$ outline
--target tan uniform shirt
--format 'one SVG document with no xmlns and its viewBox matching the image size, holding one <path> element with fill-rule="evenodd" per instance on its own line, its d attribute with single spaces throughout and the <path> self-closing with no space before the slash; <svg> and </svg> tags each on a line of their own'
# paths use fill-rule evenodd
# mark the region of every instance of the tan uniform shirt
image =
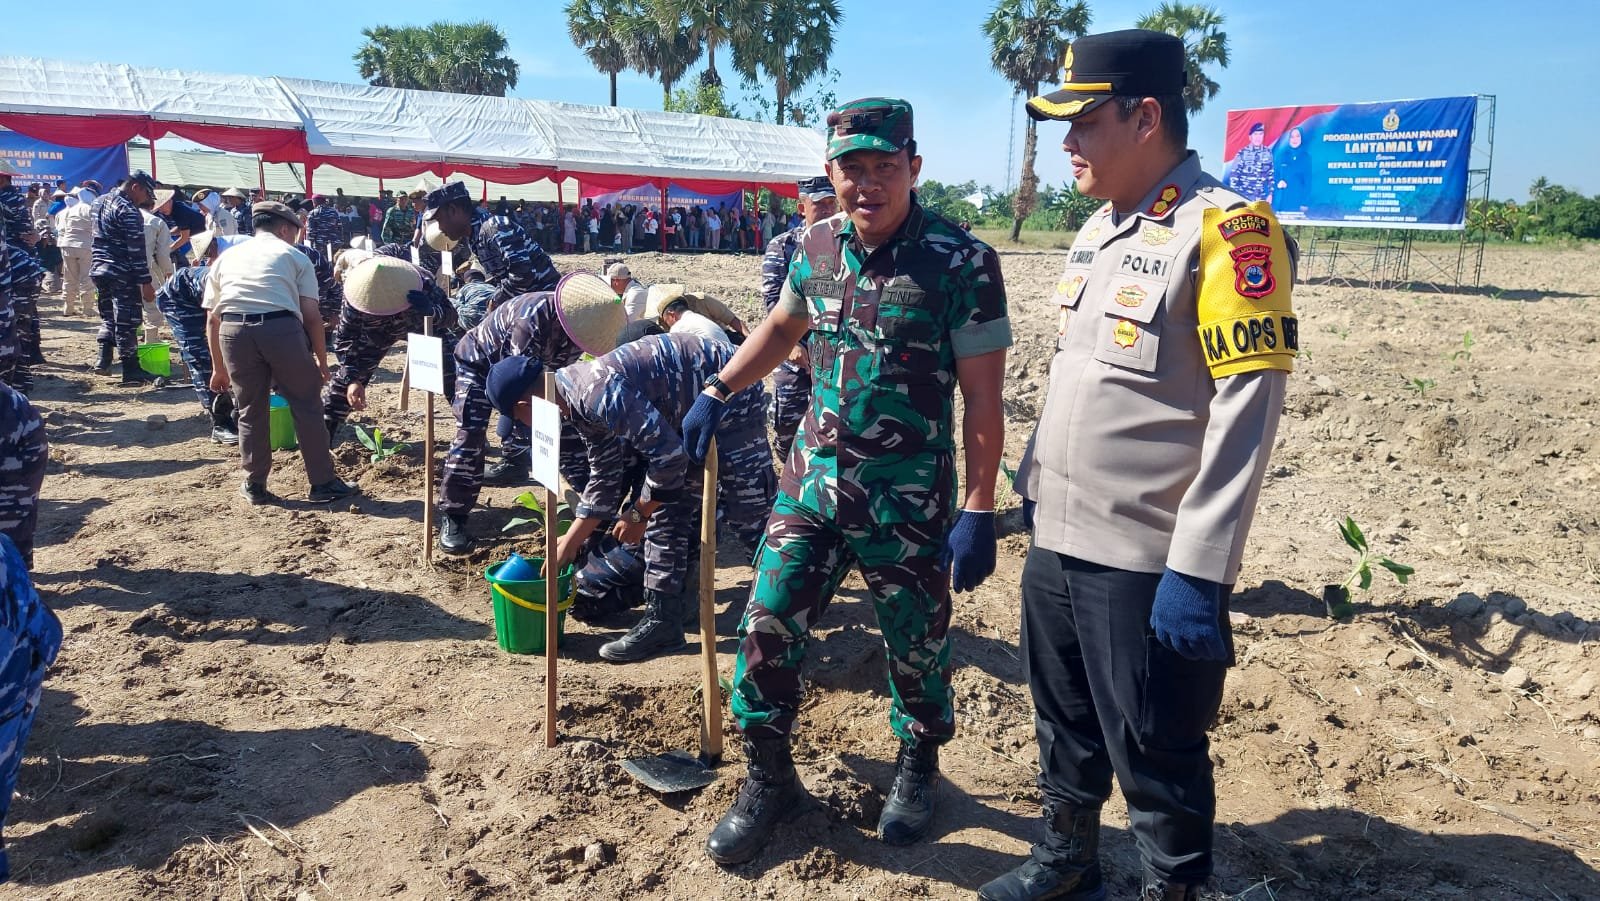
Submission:
<svg viewBox="0 0 1600 901">
<path fill-rule="evenodd" d="M 313 263 L 303 253 L 271 234 L 263 231 L 244 241 L 234 244 L 208 268 L 203 306 L 218 313 L 262 314 L 286 310 L 302 318 L 300 302 L 303 297 L 315 302 L 320 293 Z"/>
<path fill-rule="evenodd" d="M 1016 485 L 1036 503 L 1034 541 L 1043 548 L 1121 570 L 1156 573 L 1165 568 L 1224 584 L 1235 582 L 1281 410 L 1286 380 L 1298 342 L 1298 326 L 1288 305 L 1294 275 L 1291 247 L 1265 204 L 1250 204 L 1202 171 L 1193 152 L 1145 200 L 1140 212 L 1116 219 L 1107 205 L 1089 219 L 1075 241 L 1056 291 L 1061 326 L 1044 410 L 1020 466 Z"/>
</svg>

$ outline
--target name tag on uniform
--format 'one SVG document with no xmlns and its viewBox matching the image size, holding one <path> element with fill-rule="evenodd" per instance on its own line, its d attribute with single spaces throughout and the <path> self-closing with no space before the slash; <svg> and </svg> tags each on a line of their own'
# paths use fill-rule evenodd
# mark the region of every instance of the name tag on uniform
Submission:
<svg viewBox="0 0 1600 901">
<path fill-rule="evenodd" d="M 920 288 L 913 285 L 889 287 L 885 288 L 880 295 L 880 303 L 904 306 L 919 306 L 925 298 L 925 292 Z"/>
<path fill-rule="evenodd" d="M 844 285 L 830 278 L 813 277 L 802 281 L 802 294 L 809 296 L 816 296 L 835 299 L 842 299 L 844 295 Z"/>
</svg>

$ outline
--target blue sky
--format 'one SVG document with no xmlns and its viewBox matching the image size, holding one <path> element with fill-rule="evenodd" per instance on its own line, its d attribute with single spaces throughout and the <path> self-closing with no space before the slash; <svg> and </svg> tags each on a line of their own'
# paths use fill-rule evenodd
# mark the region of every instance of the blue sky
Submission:
<svg viewBox="0 0 1600 901">
<path fill-rule="evenodd" d="M 1522 0 L 1516 3 L 1346 0 L 1337 4 L 1220 0 L 1234 59 L 1230 68 L 1213 74 L 1223 91 L 1193 122 L 1191 144 L 1214 172 L 1219 166 L 1226 109 L 1485 93 L 1498 95 L 1492 194 L 1523 199 L 1530 181 L 1540 175 L 1588 194 L 1600 193 L 1600 177 L 1591 161 L 1600 142 L 1600 122 L 1591 90 L 1600 80 L 1600 57 L 1591 34 L 1597 19 L 1593 0 Z M 128 63 L 222 72 L 359 81 L 352 58 L 364 26 L 483 18 L 501 26 L 523 71 L 515 95 L 600 104 L 607 102 L 607 79 L 594 71 L 567 38 L 560 0 L 486 0 L 482 2 L 395 0 L 375 5 L 294 1 L 208 5 L 203 15 L 180 17 L 155 9 L 136 17 L 122 1 L 74 0 L 59 41 L 27 40 L 19 28 L 0 32 L 0 53 Z M 1020 114 L 1005 83 L 989 68 L 980 26 L 992 3 L 949 0 L 840 0 L 845 12 L 832 60 L 840 99 L 877 94 L 900 95 L 914 103 L 925 178 L 1001 186 L 1006 182 L 1009 133 L 1016 132 L 1016 157 L 1021 159 Z M 1061 185 L 1069 175 L 1059 145 L 1066 125 L 1047 122 L 1040 127 L 1039 172 L 1046 183 Z M 1127 27 L 1158 0 L 1091 3 L 1094 31 Z M 621 105 L 658 108 L 658 84 L 631 72 L 619 80 Z"/>
</svg>

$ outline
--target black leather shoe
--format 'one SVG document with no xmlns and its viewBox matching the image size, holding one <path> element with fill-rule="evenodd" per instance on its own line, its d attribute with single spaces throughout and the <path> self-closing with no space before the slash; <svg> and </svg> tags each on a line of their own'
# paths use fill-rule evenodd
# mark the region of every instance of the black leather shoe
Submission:
<svg viewBox="0 0 1600 901">
<path fill-rule="evenodd" d="M 280 499 L 267 489 L 265 484 L 246 481 L 241 485 L 241 494 L 253 505 L 261 505 L 277 503 Z"/>
<path fill-rule="evenodd" d="M 326 504 L 353 496 L 358 493 L 358 489 L 344 482 L 340 479 L 336 478 L 311 488 L 309 494 L 310 503 Z"/>
<path fill-rule="evenodd" d="M 1145 879 L 1142 891 L 1139 897 L 1140 901 L 1198 901 L 1200 886 L 1174 883 L 1155 877 L 1147 873 Z"/>
<path fill-rule="evenodd" d="M 211 432 L 211 439 L 216 443 L 227 446 L 236 446 L 239 442 L 239 435 L 230 427 L 214 426 Z"/>
<path fill-rule="evenodd" d="M 777 738 L 745 739 L 744 747 L 748 762 L 748 775 L 732 806 L 713 829 L 706 842 L 706 853 L 714 861 L 723 866 L 734 866 L 752 860 L 769 841 L 778 824 L 798 810 L 805 795 L 794 770 L 788 736 Z"/>
<path fill-rule="evenodd" d="M 645 589 L 646 607 L 642 618 L 626 635 L 601 647 L 599 653 L 602 658 L 615 663 L 637 662 L 667 651 L 676 650 L 686 645 L 682 623 L 681 598 L 668 598 L 650 589 Z"/>
<path fill-rule="evenodd" d="M 473 545 L 473 539 L 466 529 L 467 516 L 461 515 L 445 514 L 440 521 L 440 531 L 437 545 L 442 552 L 449 555 L 458 556 L 469 553 Z"/>
<path fill-rule="evenodd" d="M 907 846 L 924 838 L 933 818 L 938 780 L 938 745 L 926 742 L 913 746 L 901 743 L 894 782 L 886 798 L 878 826 L 879 835 L 886 844 Z"/>
<path fill-rule="evenodd" d="M 502 460 L 486 469 L 483 478 L 484 484 L 495 485 L 516 485 L 528 482 L 531 478 L 531 470 L 528 458 L 524 457 L 517 457 Z"/>
<path fill-rule="evenodd" d="M 166 379 L 144 371 L 138 364 L 136 360 L 124 360 L 122 363 L 121 386 L 139 386 L 148 385 L 155 388 L 163 388 L 166 384 Z"/>
<path fill-rule="evenodd" d="M 1098 860 L 1099 808 L 1064 808 L 1046 810 L 1046 840 L 1033 846 L 1030 857 L 1019 866 L 982 886 L 978 896 L 985 901 L 1103 901 L 1107 897 Z"/>
</svg>

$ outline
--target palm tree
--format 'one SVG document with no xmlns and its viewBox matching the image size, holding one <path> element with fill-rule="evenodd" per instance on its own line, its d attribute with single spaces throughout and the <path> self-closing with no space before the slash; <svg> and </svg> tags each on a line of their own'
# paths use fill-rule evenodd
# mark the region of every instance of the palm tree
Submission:
<svg viewBox="0 0 1600 901">
<path fill-rule="evenodd" d="M 660 81 L 663 89 L 663 110 L 670 104 L 673 87 L 700 58 L 704 51 L 704 41 L 691 25 L 682 10 L 675 4 L 661 0 L 644 0 L 628 19 L 623 35 L 628 64 Z"/>
<path fill-rule="evenodd" d="M 733 60 L 736 71 L 755 82 L 762 71 L 774 80 L 776 93 L 776 123 L 784 124 L 789 97 L 810 80 L 827 71 L 834 33 L 842 15 L 837 0 L 760 0 L 749 10 L 754 16 L 749 40 L 734 46 Z"/>
<path fill-rule="evenodd" d="M 671 21 L 680 19 L 688 25 L 690 31 L 706 46 L 707 69 L 701 74 L 702 83 L 709 85 L 720 85 L 722 81 L 716 67 L 716 52 L 719 46 L 736 46 L 747 40 L 751 31 L 750 18 L 744 8 L 750 4 L 749 0 L 652 0 L 661 18 Z"/>
<path fill-rule="evenodd" d="M 1183 92 L 1186 108 L 1191 115 L 1201 110 L 1207 101 L 1215 98 L 1221 86 L 1205 72 L 1204 65 L 1215 63 L 1224 69 L 1230 64 L 1227 34 L 1221 30 L 1225 17 L 1216 7 L 1170 2 L 1165 2 L 1156 10 L 1137 21 L 1137 27 L 1162 32 L 1179 38 L 1184 42 L 1188 83 Z"/>
<path fill-rule="evenodd" d="M 1529 189 L 1530 206 L 1536 209 L 1549 191 L 1551 186 L 1547 177 L 1541 176 L 1534 180 Z"/>
<path fill-rule="evenodd" d="M 468 94 L 503 96 L 517 84 L 519 67 L 516 61 L 505 54 L 508 44 L 506 37 L 497 27 L 487 22 L 461 23 L 436 22 L 425 27 L 393 27 L 379 26 L 362 30 L 366 41 L 354 55 L 361 75 L 373 85 Z"/>
<path fill-rule="evenodd" d="M 610 82 L 610 106 L 617 106 L 617 78 L 619 73 L 629 67 L 626 39 L 626 31 L 632 18 L 627 0 L 570 0 L 565 9 L 568 22 L 568 32 L 573 42 L 598 70 L 607 74 Z"/>
<path fill-rule="evenodd" d="M 991 65 L 1016 91 L 1027 97 L 1037 96 L 1040 84 L 1056 77 L 1071 39 L 1086 33 L 1090 20 L 1089 8 L 1082 1 L 1068 3 L 1057 0 L 999 0 L 982 28 L 990 46 Z M 1019 241 L 1022 223 L 1036 207 L 1038 182 L 1035 166 L 1037 143 L 1036 122 L 1026 116 L 1024 148 L 1020 181 L 1013 203 L 1012 242 Z"/>
</svg>

